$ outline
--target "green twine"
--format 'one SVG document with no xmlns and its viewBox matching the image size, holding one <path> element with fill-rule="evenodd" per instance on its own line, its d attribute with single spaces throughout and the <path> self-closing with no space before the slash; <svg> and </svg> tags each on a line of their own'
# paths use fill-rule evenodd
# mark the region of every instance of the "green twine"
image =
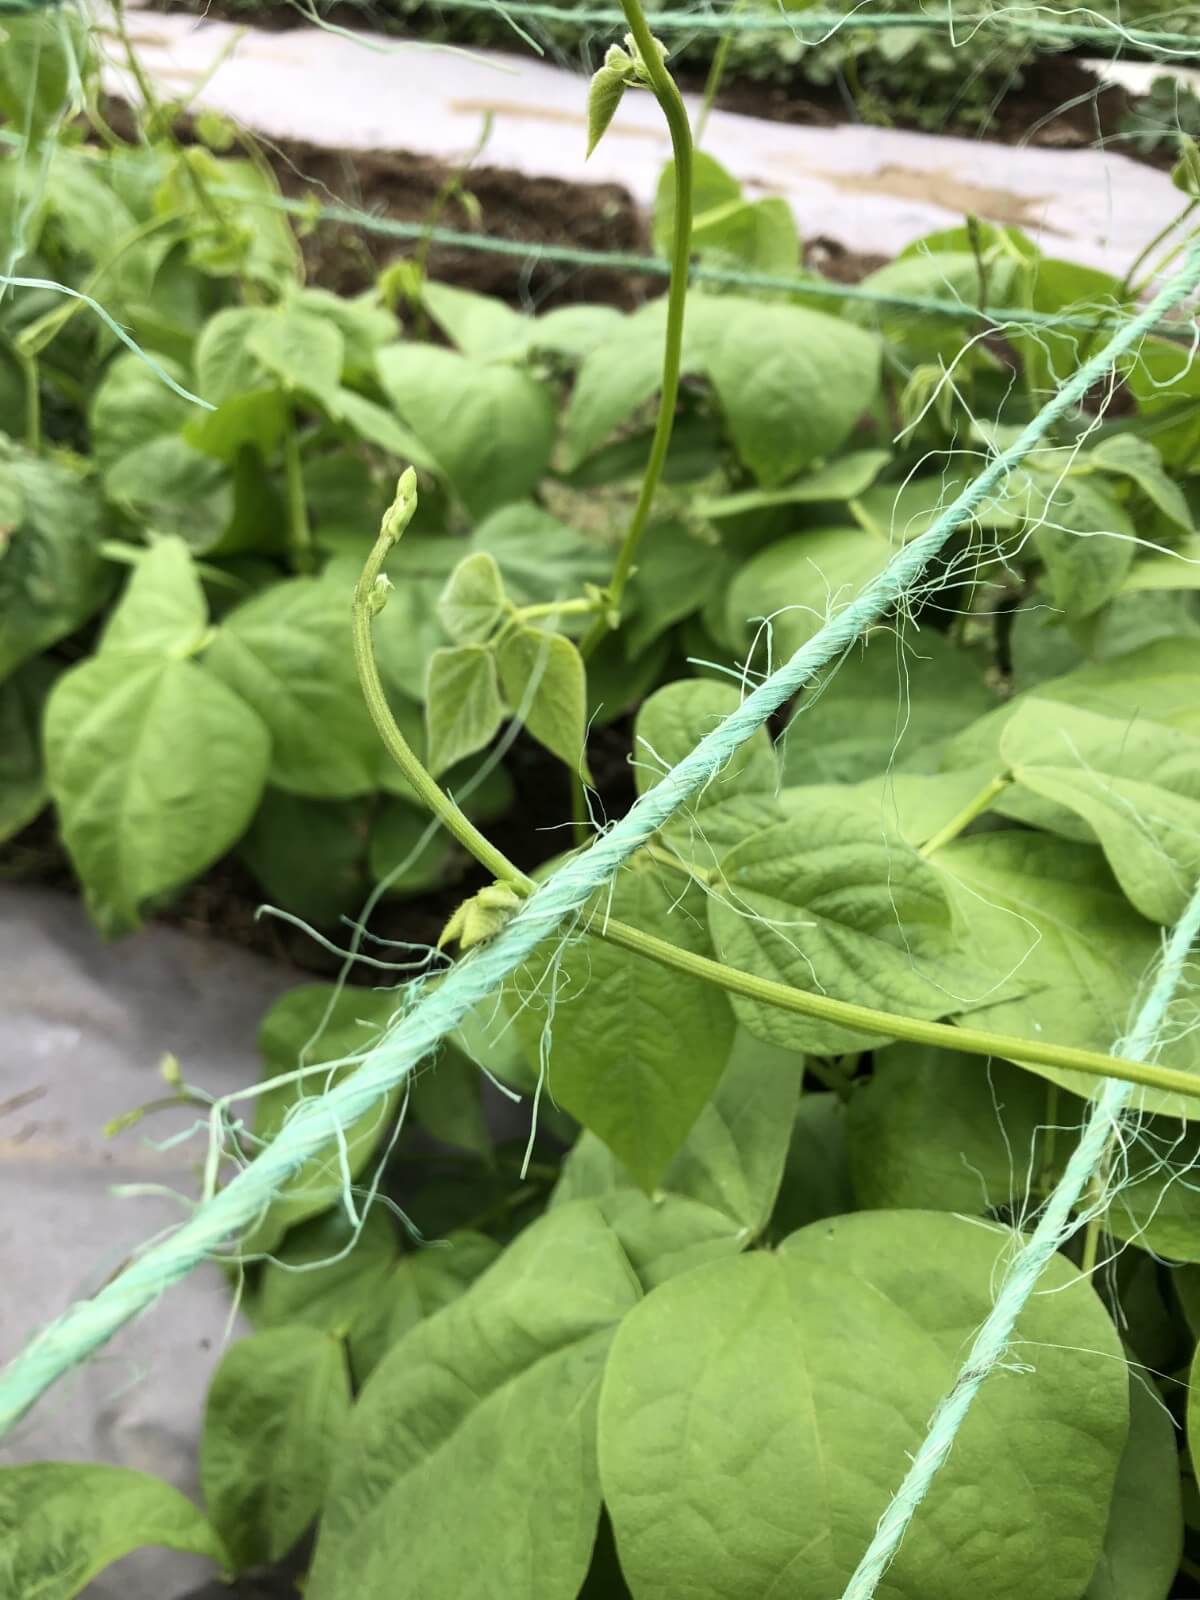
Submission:
<svg viewBox="0 0 1200 1600">
<path fill-rule="evenodd" d="M 1072 1215 L 1103 1161 L 1111 1140 L 1120 1137 L 1120 1122 L 1133 1094 L 1133 1085 L 1110 1079 L 1093 1105 L 1080 1140 L 1029 1239 L 1008 1267 L 989 1315 L 977 1334 L 954 1385 L 935 1411 L 924 1440 L 879 1523 L 870 1544 L 843 1593 L 842 1600 L 871 1600 L 917 1511 L 947 1457 L 981 1387 L 1002 1360 L 1015 1327 L 1049 1261 L 1087 1218 Z M 1114 1052 L 1142 1059 L 1155 1051 L 1163 1034 L 1169 1006 L 1180 983 L 1188 953 L 1200 935 L 1200 883 L 1169 939 L 1157 977 L 1128 1037 L 1115 1045 Z"/>
<path fill-rule="evenodd" d="M 1085 314 L 1047 312 L 1025 307 L 980 306 L 965 301 L 880 292 L 861 285 L 844 285 L 813 276 L 763 273 L 696 262 L 692 267 L 689 280 L 751 291 L 784 292 L 801 297 L 840 302 L 853 302 L 957 320 L 982 321 L 999 331 L 1024 326 L 1058 331 L 1069 330 L 1091 335 L 1121 325 L 1125 318 L 1107 310 Z M 305 201 L 251 194 L 231 187 L 211 185 L 213 196 L 284 211 L 311 221 L 353 226 L 363 231 L 408 242 L 425 240 L 448 247 L 541 263 L 613 270 L 667 278 L 671 269 L 666 259 L 629 252 L 611 252 L 531 243 L 396 220 L 338 204 L 314 206 Z M 1179 332 L 1169 327 L 1147 330 L 1162 333 Z"/>
<path fill-rule="evenodd" d="M 84 303 L 99 317 L 114 335 L 170 389 L 181 398 L 208 411 L 216 410 L 215 406 L 180 385 L 149 352 L 145 351 L 120 325 L 100 302 L 88 294 L 51 279 L 17 276 L 0 272 L 0 287 L 13 287 L 51 291 Z"/>
<path fill-rule="evenodd" d="M 750 292 L 782 293 L 834 303 L 856 303 L 956 321 L 979 321 L 1001 332 L 1010 327 L 1079 332 L 1090 337 L 1120 325 L 1125 315 L 1114 308 L 1098 307 L 1092 312 L 1049 312 L 1021 306 L 990 305 L 985 308 L 959 299 L 889 293 L 861 285 L 840 284 L 811 274 L 768 273 L 698 262 L 692 265 L 690 280 Z M 212 184 L 208 191 L 216 198 L 282 212 L 310 223 L 355 227 L 365 233 L 410 243 L 427 240 L 433 245 L 531 262 L 612 271 L 666 279 L 670 271 L 667 260 L 634 252 L 604 251 L 513 240 L 393 219 L 339 203 L 314 205 L 311 201 L 253 193 L 228 185 Z M 147 164 L 147 156 L 134 152 L 106 158 L 133 167 Z M 0 144 L 19 144 L 17 138 L 0 128 Z M 1150 331 L 1168 336 L 1179 331 L 1168 326 Z M 93 159 L 76 150 L 66 154 L 84 162 Z M 74 293 L 63 285 L 45 284 L 64 293 Z M 91 307 L 108 320 L 102 308 L 89 299 Z"/>
<path fill-rule="evenodd" d="M 1150 327 L 1200 285 L 1200 242 L 1191 246 L 1185 265 L 1144 310 L 1111 338 L 938 517 L 926 532 L 901 549 L 885 569 L 780 668 L 746 696 L 743 702 L 585 851 L 562 866 L 532 895 L 493 940 L 468 954 L 442 979 L 429 981 L 405 1016 L 371 1049 L 355 1072 L 322 1094 L 303 1102 L 272 1143 L 172 1234 L 149 1246 L 92 1298 L 78 1302 L 31 1341 L 0 1375 L 0 1435 L 54 1382 L 97 1349 L 170 1286 L 255 1222 L 294 1173 L 380 1103 L 477 1005 L 498 993 L 507 979 L 586 904 L 686 801 L 719 772 L 739 748 L 823 668 L 842 657 L 858 637 L 907 598 L 947 542 L 1039 444 L 1056 421 L 1078 404 Z"/>
<path fill-rule="evenodd" d="M 1037 15 L 1037 8 L 1014 7 L 959 16 L 951 9 L 941 14 L 918 11 L 875 14 L 862 8 L 846 12 L 822 10 L 749 12 L 740 10 L 667 10 L 647 14 L 647 22 L 654 32 L 773 34 L 785 33 L 811 43 L 820 43 L 845 28 L 878 32 L 902 29 L 945 32 L 949 28 L 953 45 L 959 36 L 988 28 L 1010 35 L 1017 34 L 1063 46 L 1094 44 L 1101 47 L 1120 41 L 1150 53 L 1188 57 L 1200 56 L 1200 38 L 1178 31 L 1129 28 L 1116 19 L 1102 19 L 1095 24 L 1046 19 Z M 434 9 L 499 12 L 506 18 L 611 28 L 626 26 L 620 8 L 558 5 L 527 0 L 436 0 Z"/>
</svg>

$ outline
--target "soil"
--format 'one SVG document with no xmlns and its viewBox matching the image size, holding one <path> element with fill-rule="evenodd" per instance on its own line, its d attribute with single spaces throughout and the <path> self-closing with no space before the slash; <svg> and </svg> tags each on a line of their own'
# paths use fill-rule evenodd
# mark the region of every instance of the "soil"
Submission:
<svg viewBox="0 0 1200 1600">
<path fill-rule="evenodd" d="M 521 309 L 542 311 L 570 303 L 605 303 L 627 310 L 666 291 L 663 275 L 538 260 L 537 246 L 550 246 L 641 255 L 650 253 L 649 224 L 626 190 L 615 184 L 579 185 L 557 179 L 531 178 L 502 168 L 472 167 L 463 181 L 475 204 L 450 199 L 439 220 L 442 227 L 530 245 L 529 253 L 511 257 L 436 243 L 429 249 L 426 267 L 431 278 L 502 299 Z M 316 194 L 332 202 L 402 221 L 427 223 L 440 193 L 457 172 L 445 163 L 405 152 L 342 152 L 297 142 L 276 142 L 264 148 L 285 193 L 294 199 Z M 310 280 L 347 295 L 367 287 L 385 264 L 414 255 L 417 245 L 329 222 L 302 240 Z M 887 262 L 884 255 L 854 253 L 830 238 L 816 237 L 805 242 L 804 265 L 840 283 L 855 283 Z"/>
<path fill-rule="evenodd" d="M 429 276 L 533 310 L 580 302 L 604 302 L 628 309 L 664 289 L 661 277 L 537 261 L 536 246 L 555 246 L 594 251 L 645 254 L 650 246 L 645 223 L 628 192 L 616 184 L 578 185 L 556 179 L 527 177 L 484 165 L 470 168 L 463 181 L 471 199 L 449 198 L 438 221 L 446 228 L 530 245 L 530 253 L 510 257 L 434 243 L 428 252 Z M 456 169 L 442 162 L 406 152 L 342 152 L 300 142 L 279 142 L 265 148 L 285 193 L 297 199 L 311 196 L 397 220 L 427 224 L 443 190 L 456 179 Z M 361 288 L 389 261 L 413 255 L 416 244 L 367 233 L 350 225 L 325 224 L 303 242 L 311 279 L 343 294 Z"/>
</svg>

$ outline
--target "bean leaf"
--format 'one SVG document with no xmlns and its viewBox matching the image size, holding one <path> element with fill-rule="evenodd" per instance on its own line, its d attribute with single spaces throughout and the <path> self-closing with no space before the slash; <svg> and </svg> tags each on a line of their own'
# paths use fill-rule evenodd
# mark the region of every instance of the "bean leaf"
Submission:
<svg viewBox="0 0 1200 1600">
<path fill-rule="evenodd" d="M 707 983 L 604 941 L 569 942 L 561 951 L 547 946 L 531 961 L 518 987 L 523 994 L 536 988 L 540 996 L 519 1011 L 515 1025 L 532 1062 L 539 1062 L 544 1030 L 549 1044 L 548 1086 L 555 1100 L 599 1136 L 646 1190 L 659 1183 L 721 1077 L 733 1035 L 733 1020 L 724 996 Z M 609 913 L 686 950 L 711 955 L 700 892 L 648 865 L 619 875 L 612 892 L 594 913 L 599 920 Z"/>
<path fill-rule="evenodd" d="M 804 817 L 765 828 L 734 848 L 721 862 L 722 886 L 709 898 L 709 921 L 719 956 L 724 962 L 759 976 L 880 1009 L 933 1020 L 953 1009 L 955 940 L 950 905 L 936 871 L 900 840 L 864 830 L 858 814 L 838 804 L 811 807 Z M 794 1050 L 836 1054 L 866 1048 L 877 1042 L 872 1036 L 735 996 L 731 1003 L 740 1021 L 759 1037 Z"/>
<path fill-rule="evenodd" d="M 367 1383 L 334 1474 L 307 1591 L 309 1600 L 344 1600 L 379 1591 L 399 1600 L 470 1594 L 481 1600 L 509 1600 L 517 1572 L 528 1600 L 574 1600 L 587 1572 L 601 1506 L 594 1441 L 596 1393 L 613 1330 L 641 1293 L 624 1252 L 596 1206 L 583 1201 L 557 1208 L 524 1231 L 498 1262 L 461 1298 L 416 1326 L 390 1350 Z"/>
<path fill-rule="evenodd" d="M 281 789 L 310 798 L 339 799 L 374 790 L 382 750 L 359 687 L 350 644 L 348 595 L 327 579 L 298 578 L 279 583 L 235 608 L 223 621 L 207 651 L 204 664 L 258 712 L 271 734 L 271 782 Z"/>
<path fill-rule="evenodd" d="M 208 618 L 208 608 L 192 556 L 184 541 L 174 536 L 158 540 L 137 563 L 117 607 L 111 613 L 101 639 L 100 650 L 187 655 L 202 639 Z"/>
<path fill-rule="evenodd" d="M 281 1561 L 296 1545 L 321 1508 L 335 1453 L 351 1412 L 350 1383 L 344 1348 L 337 1338 L 311 1327 L 291 1326 L 261 1332 L 234 1344 L 221 1361 L 209 1390 L 200 1449 L 200 1476 L 211 1519 L 224 1539 L 238 1570 Z"/>
<path fill-rule="evenodd" d="M 151 1545 L 210 1558 L 227 1568 L 230 1559 L 218 1533 L 199 1510 L 173 1487 L 154 1477 L 124 1467 L 70 1462 L 46 1462 L 0 1469 L 0 1593 L 43 1600 L 69 1600 L 83 1591 L 95 1575 L 131 1552 Z"/>
<path fill-rule="evenodd" d="M 494 652 L 479 643 L 435 650 L 429 661 L 425 706 L 425 720 L 429 766 L 434 775 L 488 746 L 504 720 L 505 710 L 501 697 Z"/>
<path fill-rule="evenodd" d="M 782 818 L 777 799 L 780 778 L 779 763 L 764 728 L 743 743 L 704 788 L 664 826 L 663 835 L 686 859 L 707 867 L 746 835 Z M 742 697 L 736 686 L 705 679 L 679 680 L 656 691 L 641 706 L 634 727 L 634 776 L 640 794 L 650 789 L 738 706 Z"/>
<path fill-rule="evenodd" d="M 1200 873 L 1200 740 L 1148 722 L 1134 723 L 1034 698 L 1026 699 L 1004 728 L 1000 750 L 1023 787 L 1082 818 L 1098 839 L 1119 883 L 1135 908 L 1150 919 L 1170 926 L 1180 917 Z"/>
<path fill-rule="evenodd" d="M 1012 1248 L 1011 1235 L 944 1214 L 894 1211 L 826 1220 L 791 1236 L 777 1253 L 759 1252 L 701 1267 L 662 1286 L 631 1312 L 616 1335 L 605 1376 L 598 1423 L 601 1476 L 623 1570 L 638 1600 L 723 1600 L 731 1594 L 821 1600 L 842 1591 L 927 1426 L 935 1404 L 951 1388 L 972 1335 L 992 1307 L 996 1272 Z M 1056 1256 L 1022 1319 L 1018 1349 L 1037 1350 L 1034 1371 L 996 1371 L 977 1397 L 887 1576 L 888 1592 L 908 1600 L 1003 1600 L 1023 1590 L 1048 1600 L 1077 1600 L 1099 1558 L 1113 1485 L 1128 1430 L 1127 1376 L 1119 1339 L 1103 1306 L 1070 1263 Z M 979 1517 L 984 1502 L 1006 1507 L 1002 1522 Z"/>
<path fill-rule="evenodd" d="M 267 731 L 252 709 L 231 690 L 194 663 L 163 656 L 106 651 L 69 670 L 57 682 L 46 708 L 45 737 L 48 784 L 59 813 L 64 841 L 81 878 L 90 909 L 101 930 L 111 936 L 137 928 L 143 903 L 190 880 L 230 848 L 250 823 L 265 783 L 270 747 Z"/>
<path fill-rule="evenodd" d="M 573 770 L 588 774 L 584 744 L 586 725 L 586 671 L 577 647 L 562 634 L 522 624 L 502 636 L 496 654 L 500 683 L 510 707 L 523 721 L 530 735 Z"/>
</svg>

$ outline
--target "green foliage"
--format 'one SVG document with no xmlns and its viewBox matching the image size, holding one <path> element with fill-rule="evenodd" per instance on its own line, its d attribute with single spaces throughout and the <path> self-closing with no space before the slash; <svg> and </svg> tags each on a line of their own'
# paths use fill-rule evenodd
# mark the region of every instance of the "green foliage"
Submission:
<svg viewBox="0 0 1200 1600">
<path fill-rule="evenodd" d="M 121 1467 L 79 1463 L 38 1463 L 0 1468 L 0 1576 L 7 1594 L 66 1600 L 83 1592 L 93 1577 L 111 1563 L 139 1548 L 158 1546 L 211 1558 L 226 1568 L 229 1556 L 216 1529 L 185 1496 L 152 1476 Z"/>
<path fill-rule="evenodd" d="M 623 1570 L 637 1596 L 755 1594 L 786 1581 L 798 1596 L 837 1594 L 848 1579 L 894 1481 L 898 1463 L 919 1443 L 929 1412 L 954 1381 L 965 1342 L 991 1306 L 993 1275 L 1006 1235 L 943 1214 L 897 1211 L 846 1217 L 799 1231 L 775 1253 L 759 1252 L 698 1268 L 653 1292 L 623 1321 L 606 1368 L 599 1415 L 600 1472 Z M 892 1570 L 898 1594 L 1003 1596 L 1018 1579 L 1062 1600 L 1080 1594 L 1100 1554 L 1116 1465 L 1128 1432 L 1127 1385 L 1118 1339 L 1097 1297 L 1060 1261 L 1046 1278 L 1058 1292 L 1041 1296 L 1023 1331 L 1040 1346 L 1036 1373 L 1000 1379 L 978 1401 L 938 1482 L 937 1495 L 911 1530 Z M 1002 1495 L 1014 1521 L 993 1533 L 973 1512 L 981 1494 Z M 1044 1556 L 1053 1531 L 1057 1541 L 1051 1563 Z"/>
<path fill-rule="evenodd" d="M 11 1467 L 0 1473 L 0 1590 L 66 1598 L 131 1548 L 165 1542 L 238 1572 L 280 1560 L 316 1526 L 311 1599 L 833 1596 L 851 1570 L 986 1311 L 1016 1238 L 1069 1161 L 1096 1077 L 1024 1057 L 1022 1046 L 1119 1050 L 1157 955 L 1200 870 L 1200 380 L 1187 343 L 1159 334 L 1128 358 L 1119 408 L 1069 413 L 947 546 L 943 568 L 738 752 L 410 1083 L 309 1158 L 240 1242 L 252 1336 L 230 1347 L 213 1381 L 200 1464 L 208 1518 L 169 1489 L 115 1468 Z M 541 789 L 566 818 L 569 781 L 598 779 L 596 818 L 654 784 L 953 500 L 981 456 L 1008 444 L 1132 296 L 1107 275 L 1044 257 L 1014 229 L 971 223 L 917 241 L 867 288 L 1050 313 L 1058 325 L 983 341 L 966 315 L 690 290 L 673 442 L 625 591 L 611 584 L 655 428 L 667 303 L 528 312 L 427 280 L 393 313 L 394 273 L 352 299 L 306 283 L 266 165 L 229 156 L 210 127 L 212 149 L 150 138 L 136 182 L 121 154 L 46 146 L 44 202 L 28 210 L 22 269 L 81 289 L 93 282 L 153 367 L 84 313 L 35 291 L 0 302 L 0 344 L 35 363 L 37 427 L 15 355 L 0 414 L 25 439 L 0 448 L 0 838 L 17 834 L 47 803 L 100 930 L 122 934 L 233 851 L 280 908 L 344 938 L 372 889 L 424 901 L 398 938 L 443 949 L 368 947 L 376 986 L 308 983 L 284 995 L 262 1023 L 262 1091 L 225 1116 L 244 1160 L 376 1047 L 412 997 L 379 969 L 394 957 L 432 986 L 451 947 L 468 962 L 520 910 L 527 881 L 470 863 L 468 831 L 430 822 L 413 762 L 388 759 L 361 690 L 350 632 L 355 587 L 400 471 L 412 467 L 378 583 L 362 599 L 392 727 L 476 823 L 501 818 L 523 869 L 567 842 L 542 830 Z M 1056 1257 L 886 1577 L 887 1593 L 914 1599 L 1166 1600 L 1182 1540 L 1175 1448 L 1154 1373 L 1184 1371 L 1194 1351 L 1200 1234 L 1193 1101 L 1148 1089 L 1089 1195 L 1089 1247 L 1116 1264 L 1090 1287 L 1075 1258 Z M 884 58 L 913 94 L 956 78 L 966 115 L 989 82 L 927 32 L 846 28 L 818 47 L 779 38 L 754 69 L 770 73 L 793 46 L 817 74 L 856 58 L 866 110 Z M 800 247 L 786 207 L 746 197 L 714 159 L 698 158 L 694 253 L 707 262 L 794 273 Z M 1184 990 L 1155 1059 L 1200 1072 L 1193 997 Z M 613 55 L 594 93 L 592 143 L 639 64 Z M 35 87 L 35 145 L 66 93 L 51 52 Z M 30 58 L 27 26 L 0 58 L 0 107 Z M 887 1012 L 852 1026 L 809 1014 L 816 998 Z M 483 1074 L 524 1099 L 509 1138 Z M 675 185 L 665 174 L 654 215 L 660 250 L 674 222 Z M 926 1043 L 922 1023 L 953 1024 L 961 1051 Z M 986 1061 L 973 1029 L 1008 1036 Z M 1152 1370 L 1130 1388 L 1125 1347 Z"/>
<path fill-rule="evenodd" d="M 332 1462 L 350 1414 L 351 1395 L 345 1352 L 338 1339 L 310 1327 L 294 1326 L 265 1331 L 238 1342 L 226 1353 L 210 1385 L 200 1455 L 201 1482 L 211 1517 L 239 1569 L 280 1561 L 290 1552 L 322 1507 Z"/>
</svg>

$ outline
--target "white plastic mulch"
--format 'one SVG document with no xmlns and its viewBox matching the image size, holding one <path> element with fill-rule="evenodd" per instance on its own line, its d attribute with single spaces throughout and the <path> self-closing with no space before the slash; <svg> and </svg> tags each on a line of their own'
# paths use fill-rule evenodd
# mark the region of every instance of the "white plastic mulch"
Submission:
<svg viewBox="0 0 1200 1600">
<path fill-rule="evenodd" d="M 648 93 L 627 94 L 602 145 L 584 165 L 586 79 L 538 59 L 514 38 L 514 54 L 468 54 L 365 34 L 352 40 L 311 26 L 271 33 L 182 14 L 132 13 L 134 36 L 142 62 L 155 82 L 174 97 L 196 93 L 195 104 L 221 111 L 266 137 L 302 139 L 332 148 L 400 150 L 456 162 L 476 145 L 487 114 L 494 120 L 482 162 L 532 176 L 623 184 L 639 204 L 650 205 L 669 147 L 659 110 Z M 811 129 L 715 111 L 705 134 L 705 148 L 734 173 L 752 196 L 779 195 L 788 199 L 803 235 L 831 237 L 852 250 L 892 254 L 925 232 L 959 223 L 965 211 L 1026 230 L 1046 252 L 1122 274 L 1141 248 L 1181 207 L 1167 175 L 1108 151 L 1017 147 L 857 125 Z M 126 74 L 115 64 L 107 70 L 109 87 L 128 93 Z"/>
<path fill-rule="evenodd" d="M 112 1118 L 167 1091 L 156 1070 L 166 1050 L 177 1055 L 186 1078 L 214 1094 L 233 1092 L 261 1076 L 254 1040 L 264 1011 L 299 975 L 229 946 L 158 925 L 113 946 L 99 940 L 76 898 L 6 886 L 0 902 L 0 1365 L 40 1326 L 101 1285 L 135 1247 L 183 1215 L 181 1196 L 195 1196 L 198 1142 L 164 1153 L 151 1146 L 193 1119 L 164 1113 L 111 1140 L 102 1130 Z M 0 1444 L 0 1460 L 7 1464 L 47 1459 L 97 1461 L 153 1472 L 195 1496 L 199 1429 L 208 1381 L 231 1331 L 229 1290 L 216 1267 L 199 1271 L 171 1289 L 156 1308 L 116 1337 L 100 1356 L 52 1390 Z M 114 1566 L 87 1589 L 88 1600 L 175 1600 L 213 1572 L 212 1563 L 163 1551 L 143 1551 Z M 124 1186 L 150 1186 L 151 1192 L 119 1196 Z"/>
</svg>

